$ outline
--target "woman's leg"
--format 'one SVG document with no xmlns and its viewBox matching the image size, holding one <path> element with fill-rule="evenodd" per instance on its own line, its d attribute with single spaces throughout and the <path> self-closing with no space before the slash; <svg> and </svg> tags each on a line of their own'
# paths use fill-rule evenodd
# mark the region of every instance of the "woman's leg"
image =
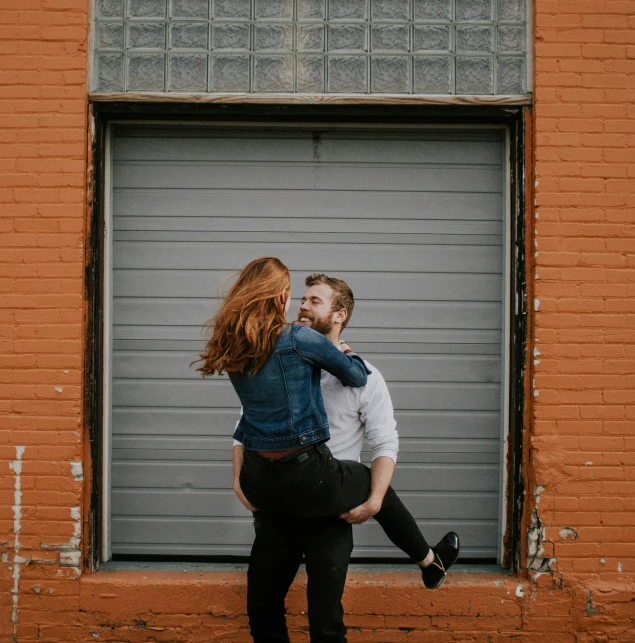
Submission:
<svg viewBox="0 0 635 643">
<path fill-rule="evenodd" d="M 374 517 L 393 544 L 403 551 L 414 561 L 418 563 L 425 560 L 429 553 L 430 547 L 421 533 L 414 518 L 402 502 L 393 488 L 389 487 L 383 501 L 381 509 Z M 340 488 L 332 491 L 335 510 L 338 514 L 343 513 L 365 502 L 370 492 L 371 478 L 371 473 L 368 467 L 360 463 L 352 461 L 341 461 L 335 460 L 340 472 Z"/>
<path fill-rule="evenodd" d="M 291 456 L 277 460 L 266 459 L 254 452 L 245 451 L 245 455 L 240 479 L 242 490 L 253 505 L 264 511 L 286 513 L 304 516 L 318 516 L 339 515 L 364 503 L 369 496 L 371 485 L 371 473 L 369 467 L 353 461 L 340 461 L 334 458 L 326 445 L 321 443 Z M 458 554 L 458 538 L 452 531 L 445 538 L 452 536 L 446 544 L 438 543 L 433 552 L 425 540 L 412 516 L 391 487 L 385 497 L 380 511 L 375 517 L 391 541 L 424 569 L 424 580 L 427 586 L 438 585 Z M 429 568 L 431 563 L 439 568 L 440 581 L 427 582 L 425 575 L 431 576 Z M 447 550 L 439 560 L 438 552 Z"/>
<path fill-rule="evenodd" d="M 269 460 L 253 452 L 245 451 L 241 480 L 241 487 L 248 500 L 259 509 L 271 512 L 281 512 L 305 516 L 339 515 L 365 502 L 370 492 L 371 478 L 370 468 L 355 461 L 340 461 L 334 458 L 325 444 L 320 444 L 291 458 L 280 460 Z M 412 516 L 391 487 L 386 495 L 380 511 L 375 517 L 392 542 L 416 562 L 423 562 L 430 549 Z"/>
</svg>

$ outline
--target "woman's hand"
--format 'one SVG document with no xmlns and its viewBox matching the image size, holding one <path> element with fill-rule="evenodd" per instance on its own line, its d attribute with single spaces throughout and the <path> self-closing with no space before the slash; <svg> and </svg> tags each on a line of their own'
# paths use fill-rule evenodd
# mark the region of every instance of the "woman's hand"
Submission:
<svg viewBox="0 0 635 643">
<path fill-rule="evenodd" d="M 240 486 L 239 481 L 234 481 L 233 488 L 236 495 L 241 502 L 249 511 L 254 512 L 258 511 L 257 508 L 250 504 L 245 496 Z"/>
</svg>

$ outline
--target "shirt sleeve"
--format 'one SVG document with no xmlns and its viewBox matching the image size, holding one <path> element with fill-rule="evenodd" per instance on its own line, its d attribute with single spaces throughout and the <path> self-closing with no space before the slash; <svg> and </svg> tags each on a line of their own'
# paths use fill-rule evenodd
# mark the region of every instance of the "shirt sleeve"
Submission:
<svg viewBox="0 0 635 643">
<path fill-rule="evenodd" d="M 386 456 L 396 462 L 399 448 L 399 441 L 393 407 L 386 383 L 381 374 L 373 366 L 372 375 L 368 379 L 368 383 L 361 392 L 360 399 L 360 417 L 365 427 L 365 433 L 372 451 L 372 461 L 382 456 Z"/>
<path fill-rule="evenodd" d="M 240 414 L 238 419 L 236 422 L 235 426 L 234 431 L 237 429 L 243 414 L 243 409 L 241 405 Z M 235 439 L 234 438 L 232 448 L 236 446 L 243 446 L 243 443 Z"/>
<path fill-rule="evenodd" d="M 353 353 L 344 354 L 329 340 L 318 332 L 303 326 L 296 326 L 294 342 L 297 351 L 306 361 L 327 371 L 339 379 L 343 385 L 357 388 L 366 385 L 368 376 L 370 372 L 362 358 Z"/>
</svg>

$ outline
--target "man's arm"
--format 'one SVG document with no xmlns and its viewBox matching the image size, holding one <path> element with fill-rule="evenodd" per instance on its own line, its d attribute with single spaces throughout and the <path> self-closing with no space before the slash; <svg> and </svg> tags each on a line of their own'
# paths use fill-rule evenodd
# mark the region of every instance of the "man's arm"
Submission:
<svg viewBox="0 0 635 643">
<path fill-rule="evenodd" d="M 233 474 L 233 489 L 238 498 L 241 502 L 248 510 L 253 512 L 258 510 L 252 505 L 251 505 L 244 495 L 240 486 L 239 478 L 244 456 L 244 446 L 240 445 L 235 445 L 232 452 Z"/>
<path fill-rule="evenodd" d="M 393 477 L 398 450 L 398 437 L 392 404 L 386 383 L 379 372 L 375 368 L 360 396 L 360 418 L 364 424 L 365 432 L 372 450 L 371 479 L 371 488 L 369 497 L 365 503 L 340 516 L 352 524 L 361 524 L 376 514 L 380 509 L 385 495 Z"/>
</svg>

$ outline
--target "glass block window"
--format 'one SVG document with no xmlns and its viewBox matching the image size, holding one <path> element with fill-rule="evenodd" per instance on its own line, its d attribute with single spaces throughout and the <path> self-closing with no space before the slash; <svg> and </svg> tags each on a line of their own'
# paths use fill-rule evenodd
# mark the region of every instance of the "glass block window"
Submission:
<svg viewBox="0 0 635 643">
<path fill-rule="evenodd" d="M 304 93 L 515 95 L 527 93 L 527 63 L 526 0 L 95 0 L 93 89 L 97 92 Z"/>
</svg>

